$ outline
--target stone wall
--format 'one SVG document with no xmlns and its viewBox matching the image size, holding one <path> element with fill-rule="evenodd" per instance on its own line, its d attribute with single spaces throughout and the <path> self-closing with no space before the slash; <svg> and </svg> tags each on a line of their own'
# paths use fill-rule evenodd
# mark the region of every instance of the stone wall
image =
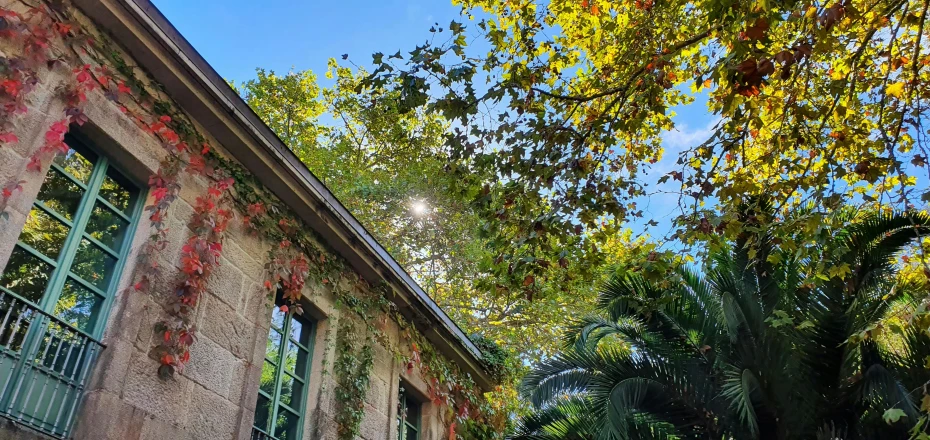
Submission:
<svg viewBox="0 0 930 440">
<path fill-rule="evenodd" d="M 157 256 L 164 275 L 155 281 L 152 295 L 136 292 L 131 285 L 141 249 L 152 229 L 144 217 L 136 230 L 128 260 L 123 269 L 103 340 L 106 347 L 90 377 L 86 398 L 72 435 L 78 439 L 249 439 L 270 320 L 272 303 L 261 286 L 265 277 L 263 265 L 270 245 L 250 235 L 235 220 L 227 233 L 219 267 L 210 280 L 209 293 L 201 299 L 197 319 L 198 337 L 192 348 L 190 364 L 172 380 L 164 381 L 157 377 L 158 362 L 149 354 L 153 345 L 153 325 L 163 313 L 161 308 L 177 286 L 180 248 L 191 233 L 187 226 L 195 199 L 206 192 L 207 182 L 201 177 L 184 176 L 181 196 L 169 210 L 170 244 Z M 60 118 L 65 105 L 58 88 L 69 77 L 66 69 L 40 76 L 38 89 L 28 96 L 29 113 L 12 121 L 20 141 L 15 146 L 0 146 L 0 183 L 14 178 L 25 180 L 23 191 L 12 198 L 6 219 L 0 219 L 0 268 L 4 268 L 47 171 L 25 172 L 29 155 L 43 144 L 43 131 Z M 79 131 L 129 176 L 143 183 L 156 171 L 164 153 L 160 143 L 141 129 L 98 89 L 89 93 L 85 111 L 90 120 Z M 320 285 L 309 283 L 304 292 L 307 313 L 317 321 L 302 439 L 336 439 L 334 377 L 322 371 L 335 361 L 332 342 L 340 315 L 331 294 Z M 421 398 L 428 395 L 426 382 L 415 374 L 409 378 L 391 351 L 376 344 L 374 366 L 360 436 L 366 440 L 396 439 L 397 388 L 402 377 Z M 423 440 L 436 440 L 447 437 L 439 409 L 426 402 L 422 419 Z M 36 438 L 21 427 L 0 423 L 0 438 Z M 392 343 L 398 342 L 399 330 L 394 322 L 388 322 L 385 332 Z M 0 44 L 0 56 L 13 49 Z M 209 130 L 199 129 L 209 137 Z"/>
</svg>

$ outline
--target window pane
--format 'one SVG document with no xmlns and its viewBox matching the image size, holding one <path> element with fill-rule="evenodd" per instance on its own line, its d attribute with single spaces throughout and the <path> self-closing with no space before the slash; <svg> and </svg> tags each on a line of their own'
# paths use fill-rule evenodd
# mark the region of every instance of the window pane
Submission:
<svg viewBox="0 0 930 440">
<path fill-rule="evenodd" d="M 290 331 L 290 337 L 297 341 L 306 347 L 309 343 L 311 326 L 301 317 L 293 314 Z"/>
<path fill-rule="evenodd" d="M 300 399 L 303 389 L 303 385 L 290 375 L 286 373 L 282 375 L 282 381 L 280 395 L 280 402 L 284 403 L 295 409 L 299 409 L 300 405 Z"/>
<path fill-rule="evenodd" d="M 272 311 L 272 318 L 271 322 L 274 327 L 281 329 L 284 327 L 284 322 L 287 317 L 286 313 L 281 311 L 279 307 L 275 306 Z"/>
<path fill-rule="evenodd" d="M 44 334 L 40 342 L 34 361 L 55 372 L 63 375 L 70 379 L 74 379 L 76 374 L 80 372 L 80 366 L 85 357 L 86 340 L 82 337 L 78 337 L 72 330 L 61 324 L 51 321 L 45 328 Z"/>
<path fill-rule="evenodd" d="M 417 435 L 417 431 L 412 427 L 408 425 L 406 427 L 406 435 L 405 440 L 416 440 L 418 439 Z"/>
<path fill-rule="evenodd" d="M 73 221 L 73 217 L 80 203 L 83 194 L 83 190 L 73 182 L 55 169 L 51 169 L 48 173 L 38 195 L 37 199 L 69 221 Z"/>
<path fill-rule="evenodd" d="M 57 259 L 69 232 L 69 228 L 49 215 L 38 207 L 33 207 L 29 214 L 28 218 L 19 238 L 24 243 L 30 246 L 43 254 L 53 260 Z"/>
<path fill-rule="evenodd" d="M 86 228 L 86 233 L 110 248 L 115 251 L 119 251 L 124 240 L 128 227 L 128 223 L 111 210 L 100 203 L 96 203 Z"/>
<path fill-rule="evenodd" d="M 275 380 L 275 366 L 269 362 L 265 361 L 263 365 L 262 371 L 260 379 L 260 389 L 269 395 L 274 396 Z"/>
<path fill-rule="evenodd" d="M 14 351 L 20 350 L 31 323 L 35 318 L 36 313 L 31 307 L 19 300 L 15 300 L 10 296 L 6 296 L 0 304 L 0 324 L 2 324 L 2 328 L 0 328 L 0 345 L 7 349 Z"/>
<path fill-rule="evenodd" d="M 283 408 L 279 408 L 277 418 L 275 424 L 275 436 L 280 440 L 288 440 L 297 438 L 299 419 L 294 415 Z"/>
<path fill-rule="evenodd" d="M 120 183 L 110 175 L 105 177 L 98 194 L 108 202 L 123 212 L 128 214 L 132 199 L 133 192 L 127 186 Z"/>
<path fill-rule="evenodd" d="M 72 176 L 86 184 L 88 182 L 94 166 L 92 162 L 85 156 L 70 148 L 67 154 L 56 156 L 54 162 L 61 167 Z"/>
<path fill-rule="evenodd" d="M 418 424 L 420 404 L 409 396 L 406 396 L 406 407 L 407 411 L 406 418 L 407 422 L 415 426 Z"/>
<path fill-rule="evenodd" d="M 70 271 L 101 290 L 106 290 L 113 273 L 116 262 L 116 259 L 107 254 L 101 249 L 87 240 L 82 238 Z"/>
<path fill-rule="evenodd" d="M 288 341 L 286 350 L 284 363 L 286 370 L 295 373 L 303 374 L 305 370 L 307 354 L 307 352 L 299 347 L 291 341 Z"/>
<path fill-rule="evenodd" d="M 275 363 L 279 363 L 279 354 L 281 345 L 282 337 L 274 328 L 269 329 L 269 334 L 268 339 L 266 345 L 266 357 Z"/>
<path fill-rule="evenodd" d="M 268 429 L 268 422 L 271 416 L 272 405 L 270 400 L 259 394 L 256 407 L 255 419 L 253 425 L 260 428 L 264 431 Z"/>
<path fill-rule="evenodd" d="M 44 293 L 52 271 L 52 267 L 18 246 L 13 251 L 0 280 L 0 285 L 33 302 L 39 302 Z"/>
<path fill-rule="evenodd" d="M 86 332 L 91 330 L 95 322 L 102 299 L 70 278 L 65 283 L 60 297 L 53 312 L 57 316 L 66 322 Z"/>
</svg>

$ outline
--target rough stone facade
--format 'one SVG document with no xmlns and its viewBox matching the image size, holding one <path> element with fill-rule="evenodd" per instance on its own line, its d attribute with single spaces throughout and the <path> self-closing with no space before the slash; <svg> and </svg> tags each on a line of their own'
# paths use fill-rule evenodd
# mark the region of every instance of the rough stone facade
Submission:
<svg viewBox="0 0 930 440">
<path fill-rule="evenodd" d="M 251 236 L 235 221 L 227 233 L 220 265 L 210 280 L 209 293 L 201 299 L 197 320 L 198 334 L 189 365 L 174 380 L 163 381 L 155 374 L 158 363 L 150 354 L 154 339 L 153 325 L 162 313 L 160 301 L 174 292 L 180 248 L 191 232 L 187 226 L 196 197 L 206 192 L 207 181 L 187 175 L 181 180 L 181 196 L 169 210 L 170 243 L 158 256 L 164 276 L 155 282 L 155 295 L 137 293 L 131 288 L 140 250 L 151 232 L 149 222 L 143 217 L 134 233 L 130 255 L 121 273 L 102 341 L 106 346 L 89 378 L 85 399 L 72 432 L 73 438 L 126 440 L 149 439 L 250 439 L 273 303 L 261 286 L 265 277 L 263 266 L 270 244 Z M 0 219 L 0 268 L 5 267 L 47 171 L 25 172 L 29 155 L 42 144 L 44 130 L 59 119 L 65 104 L 57 91 L 67 74 L 42 75 L 39 88 L 28 96 L 29 113 L 13 122 L 20 141 L 14 146 L 0 146 L 0 183 L 16 178 L 25 180 L 23 191 L 12 199 L 5 219 Z M 310 282 L 305 289 L 306 312 L 316 323 L 302 439 L 336 439 L 334 374 L 323 372 L 335 363 L 334 343 L 325 339 L 341 318 L 331 293 Z M 413 393 L 424 399 L 421 439 L 436 440 L 448 436 L 438 408 L 428 402 L 427 383 L 415 373 L 410 377 L 392 352 L 376 344 L 374 365 L 359 436 L 366 440 L 397 439 L 397 400 L 399 381 L 404 379 Z M 90 121 L 78 130 L 126 174 L 142 183 L 157 170 L 164 153 L 162 147 L 123 113 L 97 89 L 89 94 L 85 111 Z M 0 438 L 44 438 L 21 426 L 6 422 L 0 423 Z M 390 320 L 384 333 L 395 343 L 400 335 L 396 324 Z M 200 125 L 200 131 L 210 137 L 211 131 Z M 5 7 L 11 0 L 0 0 Z"/>
</svg>

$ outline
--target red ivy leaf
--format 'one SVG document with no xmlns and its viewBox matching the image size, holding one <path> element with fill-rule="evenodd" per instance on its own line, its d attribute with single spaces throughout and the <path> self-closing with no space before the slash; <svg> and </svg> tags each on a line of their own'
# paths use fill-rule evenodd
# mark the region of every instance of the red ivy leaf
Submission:
<svg viewBox="0 0 930 440">
<path fill-rule="evenodd" d="M 0 142 L 4 143 L 13 144 L 18 142 L 19 140 L 17 136 L 14 133 L 10 132 L 2 132 L 4 133 L 0 133 Z"/>
<path fill-rule="evenodd" d="M 38 157 L 34 156 L 32 157 L 31 157 L 27 165 L 27 170 L 35 172 L 41 171 L 42 165 L 41 161 Z"/>
<path fill-rule="evenodd" d="M 194 343 L 194 339 L 193 335 L 189 332 L 183 330 L 179 337 L 179 343 L 188 346 L 192 345 Z M 187 352 L 188 354 L 188 358 L 189 356 L 189 352 Z"/>
</svg>

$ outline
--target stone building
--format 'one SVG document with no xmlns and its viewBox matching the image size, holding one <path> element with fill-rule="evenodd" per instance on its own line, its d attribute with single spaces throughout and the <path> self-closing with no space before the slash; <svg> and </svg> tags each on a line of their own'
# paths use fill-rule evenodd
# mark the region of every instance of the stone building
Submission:
<svg viewBox="0 0 930 440">
<path fill-rule="evenodd" d="M 155 439 L 335 439 L 347 433 L 368 440 L 446 439 L 455 420 L 479 409 L 462 396 L 479 396 L 493 385 L 480 351 L 375 240 L 250 109 L 148 0 L 77 0 L 73 1 L 0 0 L 0 183 L 3 187 L 0 227 L 0 438 Z M 272 200 L 262 205 L 294 217 L 260 234 L 251 223 L 264 213 L 239 199 L 245 180 Z M 291 256 L 310 265 L 303 271 L 283 260 L 282 279 L 273 277 L 275 250 L 286 246 L 294 235 Z M 191 252 L 204 260 L 203 290 L 190 304 L 180 301 L 197 294 L 198 272 L 187 272 Z M 436 380 L 439 365 L 459 378 L 451 386 Z M 355 345 L 338 343 L 350 328 L 357 332 Z M 205 211 L 213 201 L 233 212 Z M 376 305 L 360 311 L 355 297 Z M 200 230 L 204 219 L 224 225 Z M 362 420 L 352 429 L 352 410 Z M 362 393 L 352 401 L 353 385 Z"/>
</svg>

